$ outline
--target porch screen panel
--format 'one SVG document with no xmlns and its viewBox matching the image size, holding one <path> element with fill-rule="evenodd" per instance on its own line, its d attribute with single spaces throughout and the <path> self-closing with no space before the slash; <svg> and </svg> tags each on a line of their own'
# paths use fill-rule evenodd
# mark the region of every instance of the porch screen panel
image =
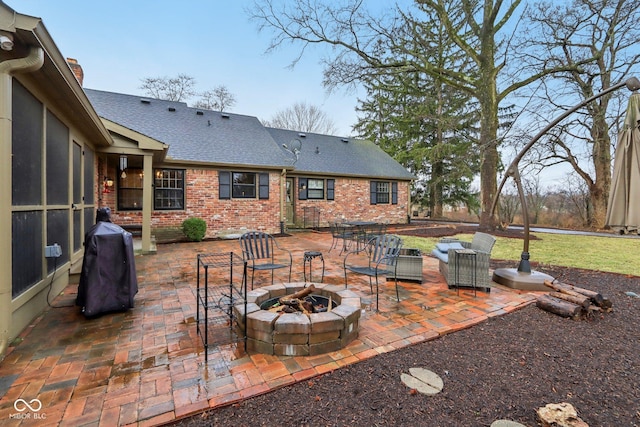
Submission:
<svg viewBox="0 0 640 427">
<path fill-rule="evenodd" d="M 62 255 L 56 259 L 47 259 L 47 270 L 50 274 L 54 269 L 54 265 L 58 266 L 70 260 L 69 239 L 69 209 L 60 209 L 56 210 L 51 210 L 47 212 L 47 231 L 46 236 L 47 238 L 46 245 L 52 245 L 57 242 L 61 247 L 62 251 Z"/>
<path fill-rule="evenodd" d="M 82 217 L 83 212 L 80 210 L 73 210 L 73 228 L 74 232 L 73 237 L 73 251 L 76 252 L 81 249 L 82 241 Z"/>
<path fill-rule="evenodd" d="M 14 243 L 12 246 L 12 297 L 15 298 L 34 285 L 42 279 L 42 260 L 44 253 L 44 245 L 42 241 L 42 231 L 43 215 L 42 211 L 12 212 L 12 232 Z"/>
<path fill-rule="evenodd" d="M 47 111 L 46 144 L 46 192 L 47 204 L 52 205 L 68 205 L 70 201 L 69 198 L 69 132 L 67 127 L 54 115 L 49 111 Z M 75 199 L 73 203 L 78 203 Z"/>
<path fill-rule="evenodd" d="M 84 233 L 88 232 L 91 227 L 95 224 L 95 212 L 93 207 L 88 207 L 83 210 L 84 220 Z M 84 240 L 84 234 L 81 239 Z"/>
<path fill-rule="evenodd" d="M 72 176 L 73 184 L 73 203 L 77 204 L 81 204 L 83 200 L 82 195 L 82 189 L 81 185 L 82 183 L 83 177 L 81 173 L 82 157 L 82 150 L 81 146 L 74 142 L 72 155 L 73 159 L 73 178 Z"/>
<path fill-rule="evenodd" d="M 94 180 L 94 167 L 95 155 L 93 150 L 85 145 L 84 150 L 84 187 L 83 191 L 84 195 L 84 205 L 90 205 L 94 204 L 95 197 Z M 85 230 L 91 225 L 91 222 L 85 224 Z"/>
<path fill-rule="evenodd" d="M 24 205 L 42 205 L 42 166 L 43 110 L 43 105 L 13 78 L 12 119 L 12 203 L 15 206 Z"/>
</svg>

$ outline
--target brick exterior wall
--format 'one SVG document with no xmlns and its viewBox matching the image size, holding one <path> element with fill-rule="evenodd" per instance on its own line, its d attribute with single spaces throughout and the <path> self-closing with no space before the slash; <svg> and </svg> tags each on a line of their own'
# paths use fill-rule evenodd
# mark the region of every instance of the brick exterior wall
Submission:
<svg viewBox="0 0 640 427">
<path fill-rule="evenodd" d="M 219 237 L 230 232 L 240 232 L 244 230 L 260 230 L 275 234 L 280 233 L 280 173 L 272 171 L 269 175 L 269 199 L 240 199 L 220 200 L 218 190 L 218 169 L 185 169 L 186 208 L 182 210 L 153 210 L 152 215 L 152 234 L 160 234 L 168 229 L 179 229 L 184 220 L 191 217 L 203 218 L 207 224 L 206 238 Z M 320 227 L 328 227 L 331 221 L 346 219 L 384 222 L 398 224 L 407 222 L 407 207 L 409 182 L 398 182 L 398 204 L 370 205 L 370 179 L 335 178 L 335 200 L 297 200 L 298 194 L 296 189 L 295 198 L 296 224 L 301 225 L 303 220 L 304 207 L 317 207 L 320 211 Z M 123 227 L 142 225 L 142 211 L 117 211 L 117 178 L 112 191 L 104 194 L 101 175 L 98 186 L 100 207 L 107 206 L 111 208 L 113 222 Z M 106 171 L 106 176 L 117 177 L 118 171 L 113 169 Z"/>
<path fill-rule="evenodd" d="M 374 205 L 370 204 L 370 180 L 355 178 L 335 178 L 335 195 L 334 200 L 298 200 L 297 189 L 295 196 L 295 204 L 296 224 L 303 224 L 305 207 L 317 207 L 320 212 L 320 227 L 328 227 L 331 222 L 345 220 L 353 220 L 383 222 L 394 224 L 402 224 L 407 223 L 409 182 L 398 182 L 398 204 L 380 204 Z"/>
</svg>

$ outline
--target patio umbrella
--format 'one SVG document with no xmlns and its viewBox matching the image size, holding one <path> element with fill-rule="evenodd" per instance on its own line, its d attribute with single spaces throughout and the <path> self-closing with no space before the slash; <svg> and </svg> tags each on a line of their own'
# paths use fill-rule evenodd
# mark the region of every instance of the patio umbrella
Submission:
<svg viewBox="0 0 640 427">
<path fill-rule="evenodd" d="M 606 219 L 606 224 L 622 234 L 631 231 L 638 232 L 640 225 L 640 93 L 635 93 L 630 96 L 623 130 L 619 137 L 615 153 L 614 166 Z"/>
</svg>

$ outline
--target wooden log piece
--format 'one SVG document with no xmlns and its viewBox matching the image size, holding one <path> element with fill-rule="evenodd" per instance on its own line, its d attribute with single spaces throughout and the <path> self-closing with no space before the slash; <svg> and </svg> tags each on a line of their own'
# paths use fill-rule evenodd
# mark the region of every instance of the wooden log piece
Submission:
<svg viewBox="0 0 640 427">
<path fill-rule="evenodd" d="M 587 308 L 591 305 L 591 301 L 589 297 L 580 295 L 581 296 L 572 295 L 559 292 L 550 292 L 549 295 L 556 298 L 564 300 L 582 306 L 583 308 Z"/>
<path fill-rule="evenodd" d="M 315 287 L 312 283 L 311 285 L 299 291 L 289 295 L 284 296 L 280 298 L 278 300 L 285 305 L 286 301 L 290 301 L 294 299 L 298 299 L 301 300 L 308 295 L 312 293 L 317 290 L 316 289 Z"/>
<path fill-rule="evenodd" d="M 536 301 L 536 306 L 544 310 L 562 317 L 570 318 L 574 319 L 579 317 L 582 313 L 583 309 L 582 306 L 545 294 L 538 297 Z"/>
<path fill-rule="evenodd" d="M 558 292 L 562 293 L 576 297 L 583 297 L 584 295 L 570 289 L 565 285 L 559 282 L 552 282 L 548 280 L 545 280 L 544 283 L 546 286 Z"/>
<path fill-rule="evenodd" d="M 559 282 L 553 283 L 545 279 L 545 285 L 564 293 L 574 292 L 589 297 L 595 305 L 604 309 L 608 309 L 612 307 L 611 301 L 600 293 L 579 287 L 572 285 Z"/>
</svg>

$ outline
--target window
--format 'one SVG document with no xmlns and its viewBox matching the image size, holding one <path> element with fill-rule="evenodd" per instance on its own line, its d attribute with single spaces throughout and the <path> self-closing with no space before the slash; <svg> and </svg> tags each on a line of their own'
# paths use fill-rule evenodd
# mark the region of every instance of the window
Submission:
<svg viewBox="0 0 640 427">
<path fill-rule="evenodd" d="M 334 192 L 335 184 L 335 179 L 330 179 L 304 178 L 298 178 L 298 199 L 301 200 L 313 199 L 318 200 L 325 200 L 325 187 L 326 189 L 326 200 L 334 200 L 335 190 Z"/>
<path fill-rule="evenodd" d="M 240 173 L 234 172 L 232 175 L 233 184 L 232 189 L 232 198 L 256 198 L 256 173 Z"/>
<path fill-rule="evenodd" d="M 125 177 L 119 176 L 118 195 L 118 210 L 142 210 L 143 190 L 143 169 L 127 168 Z"/>
<path fill-rule="evenodd" d="M 237 172 L 219 171 L 219 198 L 222 199 L 269 199 L 269 173 Z"/>
<path fill-rule="evenodd" d="M 310 199 L 324 199 L 324 180 L 320 179 L 308 179 L 308 184 L 307 182 L 308 187 L 307 198 Z"/>
<path fill-rule="evenodd" d="M 184 209 L 184 181 L 185 171 L 174 169 L 156 169 L 154 175 L 155 175 L 154 188 L 154 210 L 175 210 Z"/>
<path fill-rule="evenodd" d="M 397 204 L 397 182 L 381 181 L 370 181 L 370 203 L 373 204 Z"/>
</svg>

